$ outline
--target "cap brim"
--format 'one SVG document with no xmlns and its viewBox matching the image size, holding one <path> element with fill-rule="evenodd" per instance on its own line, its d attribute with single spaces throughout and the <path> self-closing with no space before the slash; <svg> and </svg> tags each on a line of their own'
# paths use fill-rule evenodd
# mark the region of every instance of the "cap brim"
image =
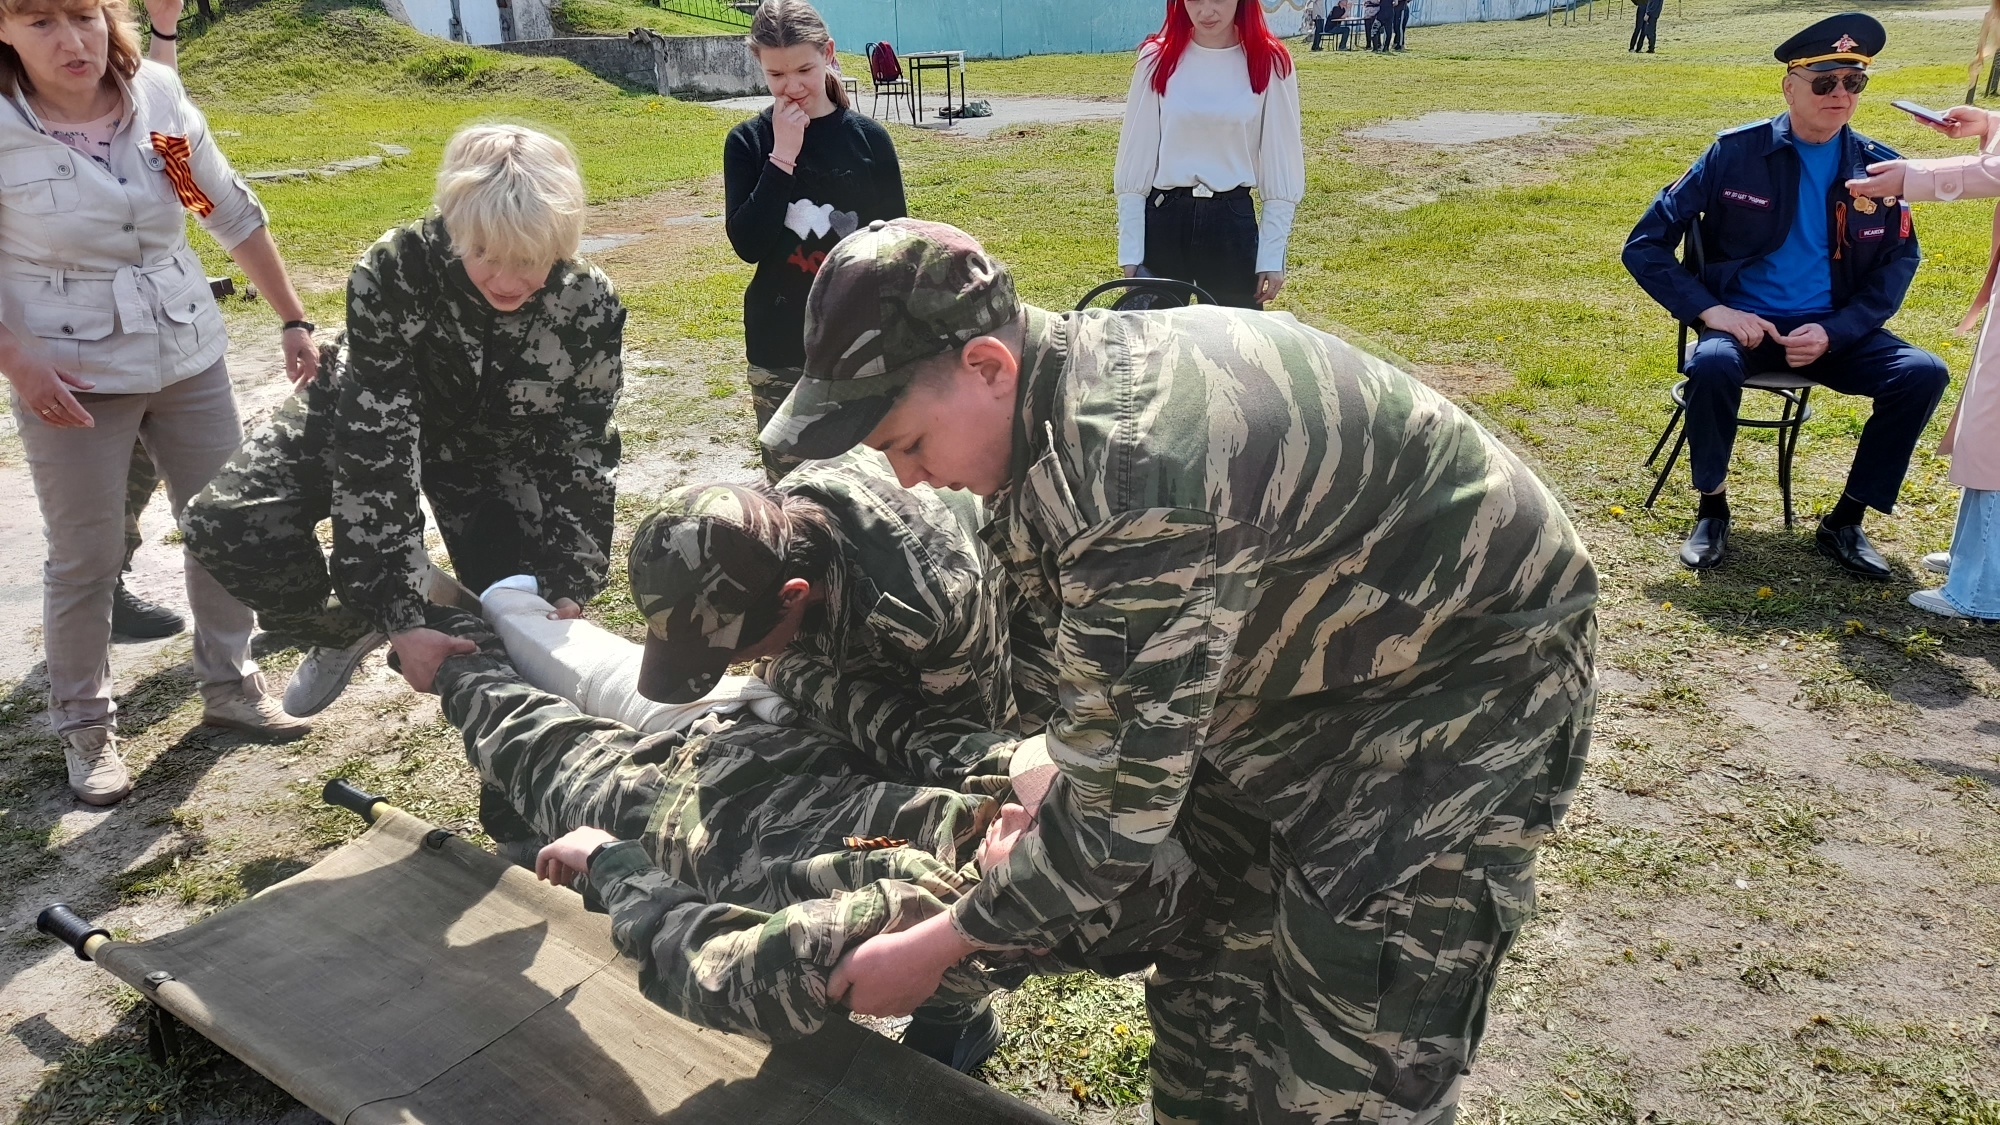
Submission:
<svg viewBox="0 0 2000 1125">
<path fill-rule="evenodd" d="M 1850 69 L 1867 71 L 1869 61 L 1861 59 L 1844 60 L 1840 59 L 1832 59 L 1819 61 L 1802 66 L 1796 69 L 1815 72 Z"/>
<path fill-rule="evenodd" d="M 649 633 L 645 642 L 637 684 L 639 693 L 650 701 L 671 704 L 689 703 L 700 698 L 713 688 L 728 666 L 728 651 L 704 646 L 676 645 Z"/>
<path fill-rule="evenodd" d="M 891 372 L 862 379 L 838 380 L 801 379 L 758 436 L 761 445 L 768 451 L 810 460 L 836 457 L 861 444 L 894 406 L 907 381 L 912 364 Z"/>
</svg>

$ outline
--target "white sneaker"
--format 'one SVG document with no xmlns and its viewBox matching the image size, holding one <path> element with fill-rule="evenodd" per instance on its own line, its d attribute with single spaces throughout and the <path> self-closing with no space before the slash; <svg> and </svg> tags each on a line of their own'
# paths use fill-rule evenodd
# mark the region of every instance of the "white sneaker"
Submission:
<svg viewBox="0 0 2000 1125">
<path fill-rule="evenodd" d="M 1965 618 L 1970 616 L 1959 611 L 1943 598 L 1938 591 L 1925 589 L 1912 592 L 1908 598 L 1909 604 L 1932 613 L 1951 618 Z"/>
<path fill-rule="evenodd" d="M 284 694 L 283 710 L 291 716 L 304 717 L 316 714 L 331 704 L 344 690 L 362 659 L 388 641 L 387 634 L 378 631 L 369 633 L 350 645 L 342 648 L 314 647 L 309 651 L 293 674 Z"/>
<path fill-rule="evenodd" d="M 312 724 L 287 714 L 267 689 L 261 673 L 253 673 L 236 684 L 204 689 L 205 702 L 203 724 L 238 731 L 266 741 L 293 741 L 311 732 Z"/>
<path fill-rule="evenodd" d="M 1938 574 L 1949 575 L 1950 551 L 1940 551 L 1927 554 L 1922 558 L 1922 564 L 1925 569 Z"/>
<path fill-rule="evenodd" d="M 78 799 L 93 806 L 107 806 L 117 803 L 130 793 L 131 786 L 129 773 L 117 750 L 115 737 L 108 728 L 90 727 L 69 732 L 61 736 L 64 745 L 69 787 Z"/>
</svg>

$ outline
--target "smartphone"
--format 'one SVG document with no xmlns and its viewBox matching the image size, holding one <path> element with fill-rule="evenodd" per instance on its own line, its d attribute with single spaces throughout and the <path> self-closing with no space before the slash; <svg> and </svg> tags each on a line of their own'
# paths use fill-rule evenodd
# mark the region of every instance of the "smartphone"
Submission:
<svg viewBox="0 0 2000 1125">
<path fill-rule="evenodd" d="M 1932 110 L 1908 100 L 1898 99 L 1891 102 L 1892 106 L 1908 113 L 1922 121 L 1938 125 L 1947 125 L 1948 121 L 1941 112 Z"/>
</svg>

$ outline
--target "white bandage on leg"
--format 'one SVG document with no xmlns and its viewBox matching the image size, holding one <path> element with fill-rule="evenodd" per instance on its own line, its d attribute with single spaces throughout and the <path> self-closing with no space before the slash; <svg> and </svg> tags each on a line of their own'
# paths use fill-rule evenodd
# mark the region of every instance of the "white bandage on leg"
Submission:
<svg viewBox="0 0 2000 1125">
<path fill-rule="evenodd" d="M 637 684 L 642 648 L 583 619 L 551 620 L 554 607 L 535 592 L 535 579 L 525 575 L 498 581 L 481 596 L 485 619 L 500 637 L 515 668 L 528 683 L 567 699 L 583 712 L 607 718 L 648 733 L 683 730 L 706 714 L 733 714 L 747 708 L 762 721 L 788 724 L 796 714 L 771 688 L 755 677 L 725 676 L 701 699 L 678 705 L 656 703 L 639 695 Z"/>
</svg>

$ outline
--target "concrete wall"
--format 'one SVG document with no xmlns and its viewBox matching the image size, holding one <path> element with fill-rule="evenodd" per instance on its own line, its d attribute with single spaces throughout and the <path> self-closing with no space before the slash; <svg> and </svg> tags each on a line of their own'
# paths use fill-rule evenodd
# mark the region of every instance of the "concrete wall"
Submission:
<svg viewBox="0 0 2000 1125">
<path fill-rule="evenodd" d="M 596 36 L 531 40 L 493 45 L 495 49 L 523 55 L 567 58 L 592 73 L 622 86 L 681 97 L 722 98 L 765 92 L 762 74 L 745 48 L 741 36 L 660 36 L 646 29 L 637 29 L 626 36 Z"/>
<path fill-rule="evenodd" d="M 554 37 L 556 33 L 550 10 L 550 0 L 506 0 L 511 9 L 512 17 L 511 40 L 518 41 L 542 40 Z"/>
<path fill-rule="evenodd" d="M 1102 53 L 1131 51 L 1163 22 L 1166 0 L 992 0 L 978 4 L 949 0 L 814 0 L 842 49 L 858 52 L 868 42 L 886 40 L 900 53 L 927 50 L 964 50 L 969 57 L 1008 57 L 1055 53 Z M 1414 0 L 1412 24 L 1512 19 L 1547 11 L 1550 0 Z M 1304 0 L 1263 0 L 1268 24 L 1281 37 L 1302 34 Z"/>
<path fill-rule="evenodd" d="M 740 34 L 703 36 L 656 36 L 653 40 L 661 54 L 665 77 L 661 87 L 662 91 L 676 96 L 700 98 L 734 97 L 763 93 L 767 90 L 762 72 Z"/>
<path fill-rule="evenodd" d="M 654 52 L 646 45 L 633 42 L 624 37 L 585 37 L 540 39 L 493 45 L 495 49 L 522 55 L 566 58 L 605 80 L 633 89 L 651 91 L 658 89 Z"/>
</svg>

